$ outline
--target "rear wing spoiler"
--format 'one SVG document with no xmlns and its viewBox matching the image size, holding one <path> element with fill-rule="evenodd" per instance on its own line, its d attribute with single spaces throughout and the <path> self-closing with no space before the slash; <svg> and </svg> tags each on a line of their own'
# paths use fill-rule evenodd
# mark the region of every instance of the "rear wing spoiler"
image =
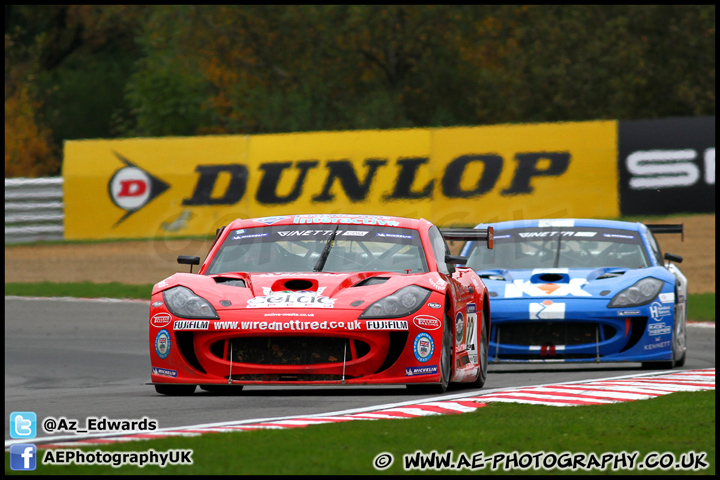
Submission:
<svg viewBox="0 0 720 480">
<path fill-rule="evenodd" d="M 486 240 L 487 248 L 492 249 L 494 244 L 494 229 L 490 225 L 489 227 L 480 229 L 464 228 L 454 228 L 442 229 L 440 230 L 445 240 L 475 241 L 482 240 Z"/>
<path fill-rule="evenodd" d="M 677 233 L 681 234 L 681 241 L 685 242 L 684 241 L 684 224 L 654 224 L 650 225 L 646 225 L 650 231 L 654 234 Z"/>
</svg>

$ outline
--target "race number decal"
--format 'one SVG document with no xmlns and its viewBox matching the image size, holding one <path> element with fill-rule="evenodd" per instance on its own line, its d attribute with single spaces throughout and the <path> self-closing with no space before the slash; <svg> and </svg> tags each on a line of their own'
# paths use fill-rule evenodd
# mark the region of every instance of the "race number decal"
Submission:
<svg viewBox="0 0 720 480">
<path fill-rule="evenodd" d="M 465 344 L 470 360 L 473 364 L 477 364 L 478 357 L 477 352 L 476 332 L 477 322 L 477 313 L 475 304 L 471 303 L 467 305 L 467 327 L 465 340 Z"/>
</svg>

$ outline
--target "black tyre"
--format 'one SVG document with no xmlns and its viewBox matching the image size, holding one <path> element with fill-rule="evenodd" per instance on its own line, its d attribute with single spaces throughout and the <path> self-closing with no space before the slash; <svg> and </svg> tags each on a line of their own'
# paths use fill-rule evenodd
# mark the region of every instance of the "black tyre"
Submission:
<svg viewBox="0 0 720 480">
<path fill-rule="evenodd" d="M 486 382 L 487 377 L 488 365 L 489 337 L 489 329 L 488 320 L 485 314 L 484 308 L 481 312 L 480 327 L 480 336 L 478 348 L 478 358 L 480 366 L 480 371 L 478 377 L 475 382 L 469 384 L 470 387 L 475 388 L 482 388 Z"/>
<path fill-rule="evenodd" d="M 678 327 L 674 333 L 673 344 L 675 349 L 674 356 L 677 357 L 677 351 L 682 351 L 681 357 L 675 361 L 675 366 L 680 367 L 684 366 L 686 357 L 687 344 L 686 327 L 685 321 L 683 320 L 682 324 L 679 324 Z"/>
<path fill-rule="evenodd" d="M 680 367 L 684 366 L 686 357 L 685 353 L 683 353 L 682 357 L 678 360 L 675 361 L 675 365 L 676 367 Z"/>
<path fill-rule="evenodd" d="M 440 367 L 441 373 L 441 382 L 437 387 L 437 391 L 441 393 L 446 391 L 450 383 L 450 380 L 452 376 L 452 368 L 454 344 L 454 338 L 452 326 L 452 321 L 446 313 L 444 320 L 443 342 L 442 346 Z"/>
<path fill-rule="evenodd" d="M 163 395 L 174 396 L 188 396 L 193 394 L 196 388 L 196 385 L 184 385 L 162 384 L 156 384 L 155 387 L 156 392 Z"/>
</svg>

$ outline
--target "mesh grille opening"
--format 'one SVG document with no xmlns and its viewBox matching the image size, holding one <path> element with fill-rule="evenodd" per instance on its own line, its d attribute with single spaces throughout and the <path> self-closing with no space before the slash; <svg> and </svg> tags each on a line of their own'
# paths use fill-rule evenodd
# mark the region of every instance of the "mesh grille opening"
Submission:
<svg viewBox="0 0 720 480">
<path fill-rule="evenodd" d="M 597 358 L 597 354 L 569 354 L 560 353 L 550 356 L 538 354 L 501 354 L 496 357 L 495 361 L 510 360 L 550 360 L 593 359 Z"/>
<path fill-rule="evenodd" d="M 580 345 L 596 343 L 596 332 L 598 328 L 597 323 L 563 321 L 565 322 L 521 322 L 504 324 L 496 329 L 496 343 L 498 332 L 501 344 L 529 346 L 550 344 L 555 345 Z M 601 325 L 598 334 L 600 341 L 611 338 L 617 333 L 617 329 L 607 325 Z"/>
<path fill-rule="evenodd" d="M 290 337 L 279 336 L 275 337 L 243 337 L 230 339 L 232 362 L 266 365 L 306 365 L 326 363 L 340 363 L 352 360 L 350 344 L 348 339 L 337 337 Z M 357 359 L 368 353 L 371 348 L 366 343 L 355 340 Z M 225 341 L 215 343 L 210 349 L 214 353 L 226 350 L 214 346 L 225 343 Z"/>
<path fill-rule="evenodd" d="M 237 375 L 232 375 L 232 380 L 237 381 L 255 381 L 270 382 L 274 381 L 279 382 L 291 382 L 295 381 L 299 382 L 310 381 L 339 381 L 344 380 L 342 375 L 321 374 L 300 374 L 296 375 L 290 374 L 255 374 L 243 375 L 239 374 Z M 346 375 L 344 378 L 346 380 L 356 377 L 353 377 Z"/>
</svg>

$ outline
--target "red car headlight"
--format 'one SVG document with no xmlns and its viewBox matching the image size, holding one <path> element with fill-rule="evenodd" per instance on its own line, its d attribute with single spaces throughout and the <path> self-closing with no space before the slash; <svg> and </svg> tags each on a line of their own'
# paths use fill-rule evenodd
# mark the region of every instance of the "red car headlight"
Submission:
<svg viewBox="0 0 720 480">
<path fill-rule="evenodd" d="M 182 318 L 191 318 L 218 319 L 219 317 L 213 306 L 205 299 L 197 295 L 187 287 L 178 286 L 169 289 L 163 292 L 165 303 L 172 314 Z"/>
<path fill-rule="evenodd" d="M 415 312 L 421 307 L 430 295 L 431 291 L 418 286 L 412 285 L 401 289 L 396 292 L 373 303 L 360 315 L 359 319 L 376 318 L 397 318 L 406 316 Z"/>
</svg>

